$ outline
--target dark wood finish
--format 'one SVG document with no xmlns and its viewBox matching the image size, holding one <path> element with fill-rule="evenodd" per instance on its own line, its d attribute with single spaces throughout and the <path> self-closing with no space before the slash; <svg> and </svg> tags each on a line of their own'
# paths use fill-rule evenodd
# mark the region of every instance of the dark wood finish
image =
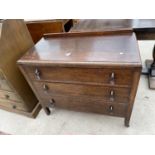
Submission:
<svg viewBox="0 0 155 155">
<path fill-rule="evenodd" d="M 44 81 L 51 82 L 62 82 L 73 83 L 78 84 L 80 80 L 80 83 L 94 85 L 98 84 L 106 86 L 106 85 L 115 86 L 130 87 L 130 86 L 132 82 L 132 76 L 133 70 L 128 68 L 121 69 L 117 68 L 74 68 L 74 70 L 71 68 L 63 67 L 59 68 L 61 67 L 40 66 L 39 69 L 37 66 L 34 66 L 30 67 L 25 67 L 25 69 L 29 76 L 32 80 Z M 39 73 L 38 77 L 35 73 L 37 69 Z M 112 79 L 112 74 L 114 74 L 114 79 Z M 124 70 L 123 72 L 121 71 Z"/>
<path fill-rule="evenodd" d="M 98 85 L 89 85 L 77 84 L 55 83 L 39 82 L 34 82 L 34 84 L 40 95 L 41 96 L 44 98 L 49 98 L 51 97 L 50 94 L 53 95 L 66 95 L 75 96 L 80 98 L 80 96 L 93 97 L 94 95 L 94 97 L 102 99 L 102 101 L 106 101 L 108 102 L 113 101 L 125 103 L 128 102 L 129 98 L 128 97 L 130 93 L 130 89 L 124 88 L 105 87 Z M 47 87 L 47 90 L 44 89 L 44 85 L 48 86 Z M 113 90 L 113 96 L 111 93 Z"/>
<path fill-rule="evenodd" d="M 95 112 L 115 116 L 125 117 L 125 125 L 129 127 L 129 122 L 135 97 L 141 70 L 141 62 L 139 54 L 139 51 L 135 35 L 130 30 L 119 33 L 113 32 L 109 32 L 105 34 L 101 32 L 93 33 L 89 32 L 81 33 L 51 34 L 43 38 L 22 57 L 18 62 L 19 67 L 38 98 L 42 106 L 47 114 L 50 114 L 49 108 L 54 106 L 78 111 Z"/>
<path fill-rule="evenodd" d="M 155 38 L 155 19 L 105 19 L 101 20 L 79 20 L 77 24 L 71 29 L 71 32 L 79 32 L 94 31 L 92 32 L 99 31 L 105 32 L 108 31 L 119 31 L 125 29 L 132 29 L 136 34 L 137 39 L 140 40 L 154 40 Z M 152 74 L 153 72 L 155 76 L 155 47 L 153 50 L 153 61 L 151 60 L 146 60 L 146 68 L 145 66 L 142 70 L 142 74 L 147 75 L 148 75 L 149 85 L 150 89 L 155 89 L 155 78 Z"/>
<path fill-rule="evenodd" d="M 29 31 L 31 35 L 34 42 L 35 43 L 37 43 L 43 36 L 43 34 L 48 33 L 53 33 L 64 32 L 68 32 L 73 25 L 73 21 L 70 19 L 64 19 L 60 20 L 41 20 L 29 21 L 25 21 Z"/>
<path fill-rule="evenodd" d="M 95 32 L 97 31 L 90 32 L 92 31 L 85 32 L 81 32 L 83 33 L 79 32 L 63 33 L 50 33 L 42 35 L 45 37 L 43 38 L 52 38 L 50 37 L 55 38 L 53 37 L 58 38 L 63 37 L 67 38 L 65 37 L 71 37 L 69 36 L 73 37 L 77 37 L 80 36 L 78 37 L 84 36 L 88 36 L 86 37 L 93 36 L 99 36 L 112 35 L 110 34 L 117 35 L 123 35 L 125 32 L 125 34 L 127 33 L 131 33 L 133 32 L 132 29 L 126 28 L 128 29 L 124 28 L 126 29 L 115 30 L 99 31 Z"/>
<path fill-rule="evenodd" d="M 125 120 L 125 126 L 127 126 L 128 128 L 129 124 L 131 115 L 133 107 L 134 102 L 136 95 L 137 90 L 140 77 L 141 73 L 140 70 L 135 70 L 133 73 L 133 81 L 130 95 L 130 99 L 129 104 L 127 108 Z"/>
<path fill-rule="evenodd" d="M 114 32 L 108 32 L 108 34 L 104 36 L 104 34 L 98 36 L 94 33 L 89 32 L 85 32 L 80 35 L 80 33 L 76 33 L 58 34 L 58 36 L 50 39 L 46 38 L 43 38 L 22 57 L 22 62 L 26 61 L 32 64 L 40 64 L 46 65 L 43 63 L 61 66 L 67 65 L 72 66 L 76 65 L 81 66 L 81 65 L 94 66 L 104 65 L 111 66 L 117 66 L 122 65 L 123 67 L 128 66 L 141 66 L 141 63 L 139 62 L 140 56 L 138 52 L 133 52 L 138 50 L 138 45 L 134 43 L 137 42 L 135 34 L 130 31 L 127 34 L 126 31 L 120 35 Z M 62 36 L 66 35 L 65 40 Z M 131 46 L 127 45 L 130 44 Z M 56 34 L 53 34 L 55 36 Z"/>
<path fill-rule="evenodd" d="M 43 103 L 45 107 L 44 109 L 47 110 L 45 108 L 50 107 L 51 103 L 50 99 L 54 99 L 55 103 L 53 103 L 55 107 L 68 109 L 69 110 L 79 111 L 86 112 L 92 112 L 97 113 L 104 114 L 112 116 L 125 117 L 126 115 L 127 104 L 114 102 L 106 102 L 102 99 L 104 98 L 90 97 L 92 96 L 87 97 L 83 96 L 77 97 L 79 96 L 61 95 L 54 95 L 49 99 L 47 98 L 42 100 L 42 104 Z"/>
<path fill-rule="evenodd" d="M 17 60 L 29 49 L 34 45 L 30 35 L 25 24 L 23 20 L 3 20 L 1 21 L 1 25 L 0 52 L 0 108 L 13 112 L 25 115 L 31 117 L 35 117 L 38 112 L 39 112 L 40 108 L 38 104 L 38 101 L 31 89 L 27 83 L 24 77 L 21 73 L 16 63 Z"/>
</svg>

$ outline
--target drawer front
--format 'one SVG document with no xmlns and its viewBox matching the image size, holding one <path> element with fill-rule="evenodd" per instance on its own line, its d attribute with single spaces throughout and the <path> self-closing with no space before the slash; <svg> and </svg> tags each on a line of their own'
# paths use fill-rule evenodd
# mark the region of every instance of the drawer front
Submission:
<svg viewBox="0 0 155 155">
<path fill-rule="evenodd" d="M 12 91 L 11 92 L 13 91 L 6 80 L 5 79 L 1 80 L 3 79 L 0 79 L 0 90 Z"/>
<path fill-rule="evenodd" d="M 22 99 L 16 94 L 11 92 L 5 91 L 0 91 L 0 98 L 12 101 L 18 102 L 22 102 Z"/>
<path fill-rule="evenodd" d="M 101 68 L 70 68 L 52 67 L 25 67 L 26 71 L 31 79 L 34 80 L 43 80 L 53 82 L 68 82 L 72 83 L 77 82 L 92 83 L 96 83 L 118 85 L 126 85 L 130 86 L 132 81 L 132 70 L 128 69 L 115 69 L 109 68 L 105 69 Z"/>
<path fill-rule="evenodd" d="M 127 103 L 129 100 L 130 89 L 126 88 L 119 88 L 107 87 L 92 85 L 73 84 L 55 83 L 54 83 L 35 82 L 34 81 L 34 86 L 35 86 L 37 91 L 39 94 L 39 96 L 48 97 L 54 95 L 66 95 L 78 97 L 84 96 L 91 97 L 89 96 L 102 98 L 103 101 L 112 102 L 120 102 Z"/>
<path fill-rule="evenodd" d="M 28 111 L 27 107 L 22 103 L 24 102 L 16 102 L 9 100 L 0 98 L 0 106 L 5 107 L 16 110 Z"/>
<path fill-rule="evenodd" d="M 63 95 L 59 96 L 56 95 L 52 97 L 54 98 L 48 99 L 42 99 L 41 104 L 44 104 L 44 106 L 50 106 L 50 104 L 60 108 L 63 108 L 71 110 L 87 112 L 91 112 L 105 114 L 109 115 L 116 116 L 124 117 L 126 113 L 127 105 L 128 104 L 118 103 L 108 103 L 104 102 L 100 99 L 92 97 L 85 97 L 83 96 L 79 97 L 67 96 Z"/>
</svg>

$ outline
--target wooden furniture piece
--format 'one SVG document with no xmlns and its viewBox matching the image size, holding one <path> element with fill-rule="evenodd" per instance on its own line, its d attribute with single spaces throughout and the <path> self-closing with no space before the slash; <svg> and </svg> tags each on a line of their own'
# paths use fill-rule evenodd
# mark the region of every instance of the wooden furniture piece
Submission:
<svg viewBox="0 0 155 155">
<path fill-rule="evenodd" d="M 155 39 L 155 19 L 84 19 L 82 20 L 78 20 L 77 24 L 73 24 L 75 25 L 71 28 L 70 32 L 83 32 L 106 31 L 115 30 L 132 29 L 136 34 L 136 36 L 138 40 L 148 40 Z"/>
<path fill-rule="evenodd" d="M 36 43 L 42 38 L 45 33 L 53 33 L 64 32 L 68 32 L 73 25 L 73 20 L 69 19 L 59 19 L 55 20 L 57 19 L 53 20 L 55 19 L 51 20 L 27 20 L 25 21 L 29 31 L 31 35 L 34 42 L 35 43 Z"/>
<path fill-rule="evenodd" d="M 115 30 L 132 29 L 136 34 L 138 40 L 154 40 L 155 38 L 155 19 L 104 19 L 98 20 L 92 19 L 94 20 L 89 20 L 85 19 L 87 20 L 79 20 L 77 24 L 75 24 L 71 30 L 71 32 L 77 32 L 96 31 L 104 31 Z M 153 60 L 146 60 L 146 67 L 144 66 L 141 74 L 148 75 L 148 77 L 149 85 L 150 89 L 155 89 L 155 49 L 153 49 Z"/>
<path fill-rule="evenodd" d="M 141 71 L 141 62 L 136 38 L 134 33 L 129 30 L 125 31 L 97 32 L 72 33 L 54 34 L 46 35 L 19 60 L 18 64 L 23 74 L 32 88 L 39 100 L 46 113 L 50 115 L 50 107 L 56 106 L 57 107 L 80 111 L 93 112 L 115 116 L 125 117 L 125 125 L 129 127 L 129 122 L 137 89 Z"/>
<path fill-rule="evenodd" d="M 30 35 L 25 24 L 23 20 L 1 20 L 0 22 L 1 27 L 0 32 L 1 32 L 0 41 L 0 108 L 8 111 L 13 112 L 31 117 L 35 117 L 38 113 L 41 107 L 39 106 L 38 101 L 31 89 L 27 83 L 24 77 L 21 73 L 16 63 L 17 60 L 29 49 L 34 45 Z"/>
</svg>

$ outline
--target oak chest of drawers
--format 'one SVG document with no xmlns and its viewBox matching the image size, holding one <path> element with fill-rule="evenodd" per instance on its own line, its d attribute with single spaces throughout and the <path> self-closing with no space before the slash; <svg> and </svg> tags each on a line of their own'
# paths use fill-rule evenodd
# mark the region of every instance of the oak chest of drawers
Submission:
<svg viewBox="0 0 155 155">
<path fill-rule="evenodd" d="M 68 33 L 66 34 L 52 34 L 47 35 L 43 38 L 21 58 L 18 62 L 19 67 L 38 98 L 47 115 L 51 113 L 49 107 L 57 106 L 55 107 L 66 108 L 72 110 L 88 112 L 94 112 L 114 116 L 125 117 L 125 126 L 129 126 L 129 122 L 135 98 L 141 70 L 141 62 L 135 34 L 129 30 L 125 30 L 127 31 L 99 32 Z"/>
<path fill-rule="evenodd" d="M 24 77 L 21 73 L 16 63 L 19 58 L 29 49 L 34 46 L 34 44 L 30 35 L 24 22 L 24 20 L 13 20 L 9 19 L 11 20 L 4 20 L 0 21 L 0 26 L 1 24 L 0 31 L 1 35 L 0 36 L 0 108 L 8 111 L 13 112 L 24 115 L 30 117 L 36 117 L 39 112 L 41 108 L 36 97 L 27 82 Z"/>
</svg>

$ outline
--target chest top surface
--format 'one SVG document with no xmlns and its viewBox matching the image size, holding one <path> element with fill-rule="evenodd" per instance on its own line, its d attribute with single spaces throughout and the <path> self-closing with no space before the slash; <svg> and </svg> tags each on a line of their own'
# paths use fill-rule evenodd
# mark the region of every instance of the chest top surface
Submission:
<svg viewBox="0 0 155 155">
<path fill-rule="evenodd" d="M 134 65 L 141 66 L 141 62 L 137 41 L 134 33 L 119 34 L 99 35 L 73 35 L 73 33 L 69 33 L 71 34 L 59 36 L 53 37 L 43 38 L 23 56 L 18 62 L 20 64 L 29 64 L 38 63 L 57 64 L 62 64 L 66 65 L 71 64 L 91 64 L 110 65 L 114 64 L 115 65 Z"/>
</svg>

